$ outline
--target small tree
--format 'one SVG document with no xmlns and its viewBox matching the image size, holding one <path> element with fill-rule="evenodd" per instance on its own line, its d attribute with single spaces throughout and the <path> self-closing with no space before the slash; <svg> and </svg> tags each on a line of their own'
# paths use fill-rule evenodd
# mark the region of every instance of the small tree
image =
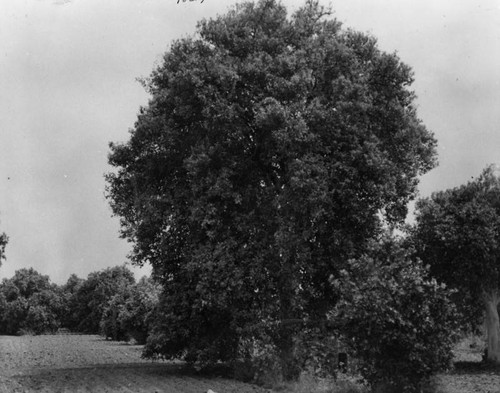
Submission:
<svg viewBox="0 0 500 393">
<path fill-rule="evenodd" d="M 456 300 L 467 324 L 463 328 L 476 328 L 483 316 L 487 333 L 487 359 L 500 364 L 500 326 L 498 310 L 500 299 L 500 180 L 497 170 L 493 165 L 484 170 L 479 177 L 462 186 L 444 191 L 433 193 L 431 197 L 420 200 L 416 206 L 416 223 L 411 233 L 420 258 L 431 267 L 432 274 L 436 277 L 459 291 Z"/>
<path fill-rule="evenodd" d="M 348 344 L 362 362 L 361 372 L 374 387 L 376 392 L 385 393 L 420 392 L 423 385 L 433 373 L 446 369 L 450 366 L 452 358 L 451 350 L 456 341 L 457 317 L 454 306 L 450 299 L 450 291 L 430 277 L 428 269 L 419 261 L 413 261 L 410 253 L 391 240 L 386 239 L 380 244 L 374 244 L 371 254 L 351 261 L 340 277 L 333 282 L 342 297 L 329 317 L 339 327 Z"/>
</svg>

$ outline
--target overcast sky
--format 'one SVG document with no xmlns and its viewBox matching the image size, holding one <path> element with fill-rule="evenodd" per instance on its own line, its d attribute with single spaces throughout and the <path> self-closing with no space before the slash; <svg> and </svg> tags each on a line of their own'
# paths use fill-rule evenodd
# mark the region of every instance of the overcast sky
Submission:
<svg viewBox="0 0 500 393">
<path fill-rule="evenodd" d="M 72 272 L 84 278 L 88 273 L 125 262 L 131 246 L 118 236 L 119 222 L 112 214 L 104 195 L 103 174 L 111 170 L 107 164 L 108 142 L 128 140 L 128 128 L 133 126 L 139 108 L 149 98 L 135 78 L 148 75 L 173 39 L 193 34 L 197 20 L 225 12 L 234 0 L 200 0 L 188 2 L 168 0 L 0 0 L 0 229 L 10 237 L 6 260 L 0 270 L 0 278 L 12 276 L 15 270 L 30 266 L 59 283 L 64 283 Z M 500 0 L 337 0 L 332 3 L 336 18 L 349 27 L 369 33 L 378 38 L 380 49 L 397 54 L 414 69 L 419 117 L 438 139 L 440 166 L 421 179 L 420 196 L 428 196 L 431 192 L 459 185 L 478 175 L 487 164 L 500 162 Z M 295 10 L 303 1 L 284 1 L 290 11 Z"/>
</svg>

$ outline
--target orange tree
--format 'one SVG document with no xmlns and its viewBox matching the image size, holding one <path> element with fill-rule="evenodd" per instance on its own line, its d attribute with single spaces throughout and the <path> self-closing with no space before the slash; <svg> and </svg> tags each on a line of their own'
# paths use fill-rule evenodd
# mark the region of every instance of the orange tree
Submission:
<svg viewBox="0 0 500 393">
<path fill-rule="evenodd" d="M 435 139 L 417 117 L 413 102 L 412 71 L 395 56 L 378 50 L 375 38 L 342 27 L 315 1 L 309 1 L 290 18 L 284 6 L 275 0 L 262 0 L 257 3 L 245 3 L 216 18 L 199 22 L 196 35 L 173 42 L 160 64 L 144 83 L 151 96 L 148 106 L 142 108 L 126 143 L 112 143 L 109 161 L 116 171 L 107 174 L 108 196 L 114 213 L 121 218 L 121 235 L 133 243 L 132 259 L 138 264 L 151 263 L 154 277 L 164 286 L 157 319 L 145 351 L 151 356 L 174 357 L 182 355 L 193 361 L 204 362 L 233 359 L 260 340 L 268 340 L 274 348 L 284 377 L 293 379 L 298 374 L 293 341 L 301 325 L 289 321 L 322 321 L 338 297 L 329 280 L 349 258 L 359 256 L 366 247 L 367 240 L 379 231 L 381 219 L 394 223 L 404 219 L 407 203 L 415 194 L 418 176 L 435 166 Z"/>
</svg>

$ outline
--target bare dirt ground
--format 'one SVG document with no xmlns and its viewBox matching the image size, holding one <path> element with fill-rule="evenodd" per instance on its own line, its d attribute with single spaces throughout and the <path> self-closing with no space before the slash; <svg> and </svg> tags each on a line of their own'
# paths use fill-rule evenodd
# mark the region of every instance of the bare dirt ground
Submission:
<svg viewBox="0 0 500 393">
<path fill-rule="evenodd" d="M 220 377 L 202 377 L 186 371 L 181 365 L 170 362 L 151 362 L 140 358 L 141 346 L 129 345 L 124 343 L 107 341 L 98 336 L 82 335 L 53 335 L 51 336 L 26 336 L 20 337 L 0 336 L 0 393 L 27 392 L 73 392 L 80 393 L 87 392 L 108 393 L 117 392 L 140 393 L 205 393 L 209 388 L 218 393 L 262 393 L 267 391 L 256 386 Z"/>
<path fill-rule="evenodd" d="M 85 392 L 108 393 L 120 392 L 133 393 L 205 393 L 209 388 L 218 393 L 265 393 L 270 391 L 256 386 L 221 377 L 205 377 L 186 371 L 182 364 L 173 362 L 152 362 L 140 358 L 142 347 L 118 342 L 106 341 L 101 336 L 79 335 L 55 335 L 51 336 L 0 336 L 0 393 L 29 392 L 72 392 L 81 393 Z M 487 367 L 481 363 L 482 348 L 465 340 L 455 352 L 457 362 L 454 370 L 436 377 L 437 386 L 436 393 L 500 393 L 500 368 Z"/>
</svg>

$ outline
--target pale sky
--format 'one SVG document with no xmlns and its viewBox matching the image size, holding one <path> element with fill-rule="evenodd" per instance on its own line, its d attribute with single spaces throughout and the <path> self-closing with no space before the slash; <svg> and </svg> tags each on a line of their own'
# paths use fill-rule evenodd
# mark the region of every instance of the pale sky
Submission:
<svg viewBox="0 0 500 393">
<path fill-rule="evenodd" d="M 193 34 L 197 20 L 223 13 L 235 0 L 178 1 L 171 0 L 0 0 L 0 229 L 10 237 L 6 260 L 0 270 L 0 278 L 12 276 L 15 270 L 29 266 L 50 276 L 53 282 L 64 283 L 72 272 L 84 278 L 89 272 L 124 263 L 131 246 L 118 236 L 119 224 L 105 200 L 103 174 L 111 170 L 107 163 L 108 142 L 127 140 L 140 106 L 146 104 L 148 96 L 135 78 L 148 76 L 173 39 Z M 396 53 L 414 70 L 419 118 L 437 136 L 440 165 L 421 179 L 420 196 L 465 183 L 490 163 L 500 163 L 500 0 L 337 0 L 332 2 L 335 17 L 349 27 L 375 35 L 382 50 Z M 302 0 L 282 1 L 292 11 L 303 4 Z M 146 268 L 136 274 L 148 274 Z"/>
</svg>

